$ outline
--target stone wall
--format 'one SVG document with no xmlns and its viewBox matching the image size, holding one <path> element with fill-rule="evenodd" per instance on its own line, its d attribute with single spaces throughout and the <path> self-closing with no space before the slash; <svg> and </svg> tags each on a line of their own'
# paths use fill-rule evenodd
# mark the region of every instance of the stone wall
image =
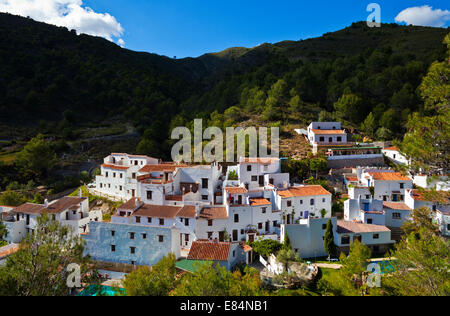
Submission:
<svg viewBox="0 0 450 316">
<path fill-rule="evenodd" d="M 348 159 L 338 160 L 328 161 L 328 168 L 333 169 L 354 168 L 361 166 L 367 167 L 384 166 L 384 160 L 383 156 L 378 158 L 358 159 Z"/>
</svg>

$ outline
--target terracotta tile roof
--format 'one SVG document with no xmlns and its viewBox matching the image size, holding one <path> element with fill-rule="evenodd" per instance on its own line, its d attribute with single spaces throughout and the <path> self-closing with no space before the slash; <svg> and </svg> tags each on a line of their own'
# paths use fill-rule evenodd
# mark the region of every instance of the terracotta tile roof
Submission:
<svg viewBox="0 0 450 316">
<path fill-rule="evenodd" d="M 42 211 L 41 210 L 45 208 L 45 206 L 40 204 L 26 203 L 12 209 L 12 212 L 17 213 L 21 213 L 33 215 L 38 214 Z"/>
<path fill-rule="evenodd" d="M 133 216 L 153 217 L 158 218 L 164 218 L 171 219 L 175 218 L 180 211 L 181 211 L 182 207 L 172 206 L 154 205 L 144 204 L 137 210 L 133 213 Z"/>
<path fill-rule="evenodd" d="M 231 243 L 223 242 L 195 241 L 197 242 L 193 242 L 187 259 L 190 260 L 202 260 L 223 261 L 228 261 L 230 252 Z"/>
<path fill-rule="evenodd" d="M 242 247 L 244 251 L 245 252 L 249 252 L 253 250 L 253 248 L 247 244 L 245 242 L 242 246 Z"/>
<path fill-rule="evenodd" d="M 231 194 L 246 194 L 248 192 L 246 188 L 240 187 L 227 187 L 226 186 L 225 191 Z"/>
<path fill-rule="evenodd" d="M 287 190 L 281 191 L 277 191 L 278 195 L 282 198 L 288 198 L 297 197 L 308 196 L 327 195 L 331 195 L 331 193 L 324 189 L 322 186 L 318 185 L 311 185 L 309 186 L 297 187 L 293 187 Z"/>
<path fill-rule="evenodd" d="M 391 147 L 389 147 L 382 150 L 389 151 L 399 151 L 399 148 L 395 146 Z"/>
<path fill-rule="evenodd" d="M 214 219 L 228 219 L 228 216 L 227 211 L 225 207 L 211 207 L 209 208 L 204 208 L 200 211 L 200 215 L 199 217 L 203 219 L 209 219 L 207 220 Z"/>
<path fill-rule="evenodd" d="M 177 217 L 188 218 L 196 218 L 197 214 L 196 215 L 196 210 L 195 206 L 191 205 L 186 205 L 184 206 L 183 206 L 177 215 Z"/>
<path fill-rule="evenodd" d="M 41 210 L 42 213 L 57 214 L 62 212 L 68 209 L 73 206 L 77 205 L 81 203 L 88 198 L 84 197 L 80 198 L 78 197 L 64 197 L 54 203 L 50 204 L 49 205 L 48 207 Z"/>
<path fill-rule="evenodd" d="M 409 177 L 405 176 L 400 173 L 395 173 L 397 172 L 392 173 L 386 172 L 370 172 L 369 175 L 373 177 L 374 180 L 383 181 L 412 181 Z"/>
<path fill-rule="evenodd" d="M 4 258 L 12 254 L 13 254 L 19 250 L 19 245 L 15 244 L 10 244 L 6 246 L 0 248 L 0 259 Z"/>
<path fill-rule="evenodd" d="M 264 198 L 253 198 L 251 199 L 250 200 L 250 205 L 253 206 L 258 206 L 271 205 L 271 202 L 268 200 Z"/>
<path fill-rule="evenodd" d="M 412 198 L 417 201 L 425 201 L 424 195 L 418 190 L 415 189 L 410 191 L 411 193 Z"/>
<path fill-rule="evenodd" d="M 312 132 L 318 135 L 344 135 L 347 133 L 343 130 L 319 130 L 316 129 L 312 130 Z"/>
<path fill-rule="evenodd" d="M 102 167 L 109 169 L 118 170 L 125 171 L 123 170 L 127 170 L 131 167 L 124 166 L 121 166 L 108 164 L 103 164 Z"/>
<path fill-rule="evenodd" d="M 352 221 L 344 221 L 340 220 L 342 221 L 338 221 L 338 225 L 337 230 L 338 234 L 355 233 L 368 233 L 387 232 L 391 232 L 388 228 L 384 226 L 367 224 L 351 222 Z"/>
<path fill-rule="evenodd" d="M 118 207 L 117 209 L 120 210 L 134 211 L 136 208 L 136 200 L 140 200 L 139 199 L 134 197 L 135 198 L 132 198 L 125 203 Z"/>
<path fill-rule="evenodd" d="M 167 162 L 167 164 L 147 165 L 146 165 L 139 170 L 140 173 L 162 172 L 174 172 L 177 168 L 186 167 L 188 167 L 186 165 L 182 165 L 172 164 L 174 163 L 168 164 Z"/>
<path fill-rule="evenodd" d="M 411 210 L 411 208 L 404 203 L 402 202 L 383 202 L 383 207 L 387 209 L 398 210 Z"/>
<path fill-rule="evenodd" d="M 349 181 L 357 182 L 358 180 L 359 179 L 355 176 L 345 176 L 345 178 Z"/>
<path fill-rule="evenodd" d="M 277 162 L 281 159 L 277 158 L 241 158 L 240 163 L 245 164 L 272 164 L 273 162 Z"/>
</svg>

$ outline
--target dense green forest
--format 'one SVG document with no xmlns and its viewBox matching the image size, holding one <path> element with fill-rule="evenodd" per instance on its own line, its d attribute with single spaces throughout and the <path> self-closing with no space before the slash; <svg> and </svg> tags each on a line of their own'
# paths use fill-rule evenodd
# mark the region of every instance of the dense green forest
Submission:
<svg viewBox="0 0 450 316">
<path fill-rule="evenodd" d="M 4 126 L 33 128 L 33 133 L 42 133 L 70 140 L 77 139 L 76 127 L 83 124 L 99 124 L 106 119 L 115 118 L 133 124 L 141 138 L 136 152 L 167 158 L 170 146 L 169 133 L 171 127 L 189 124 L 195 117 L 200 117 L 217 126 L 234 125 L 253 116 L 263 121 L 282 123 L 293 122 L 304 124 L 311 119 L 338 119 L 344 121 L 347 127 L 361 128 L 369 136 L 382 139 L 402 136 L 410 113 L 417 111 L 424 112 L 424 106 L 416 90 L 432 62 L 445 59 L 445 48 L 442 42 L 448 30 L 439 28 L 416 27 L 383 24 L 381 28 L 368 28 L 365 23 L 355 23 L 343 30 L 326 34 L 319 38 L 262 45 L 254 48 L 232 48 L 223 52 L 178 60 L 152 54 L 129 51 L 103 39 L 85 35 L 77 35 L 74 31 L 7 14 L 0 14 L 0 122 L 3 127 L 0 133 L 0 140 L 9 140 L 11 129 Z"/>
</svg>

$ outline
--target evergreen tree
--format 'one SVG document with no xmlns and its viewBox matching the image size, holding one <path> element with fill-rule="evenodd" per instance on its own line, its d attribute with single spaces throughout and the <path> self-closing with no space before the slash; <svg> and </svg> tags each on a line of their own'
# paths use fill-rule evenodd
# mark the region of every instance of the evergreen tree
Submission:
<svg viewBox="0 0 450 316">
<path fill-rule="evenodd" d="M 329 259 L 337 255 L 337 249 L 335 243 L 333 229 L 333 225 L 331 219 L 328 222 L 324 238 L 324 247 L 327 252 L 329 256 Z"/>
</svg>

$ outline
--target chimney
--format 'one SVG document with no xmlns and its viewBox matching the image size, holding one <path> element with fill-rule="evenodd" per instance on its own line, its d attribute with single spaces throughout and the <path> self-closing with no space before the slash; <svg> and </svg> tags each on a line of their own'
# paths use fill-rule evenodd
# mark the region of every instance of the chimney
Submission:
<svg viewBox="0 0 450 316">
<path fill-rule="evenodd" d="M 44 202 L 44 207 L 47 208 L 49 204 L 48 201 L 48 199 L 45 199 Z"/>
<path fill-rule="evenodd" d="M 197 204 L 195 205 L 196 217 L 199 217 L 200 215 L 200 206 Z"/>
</svg>

